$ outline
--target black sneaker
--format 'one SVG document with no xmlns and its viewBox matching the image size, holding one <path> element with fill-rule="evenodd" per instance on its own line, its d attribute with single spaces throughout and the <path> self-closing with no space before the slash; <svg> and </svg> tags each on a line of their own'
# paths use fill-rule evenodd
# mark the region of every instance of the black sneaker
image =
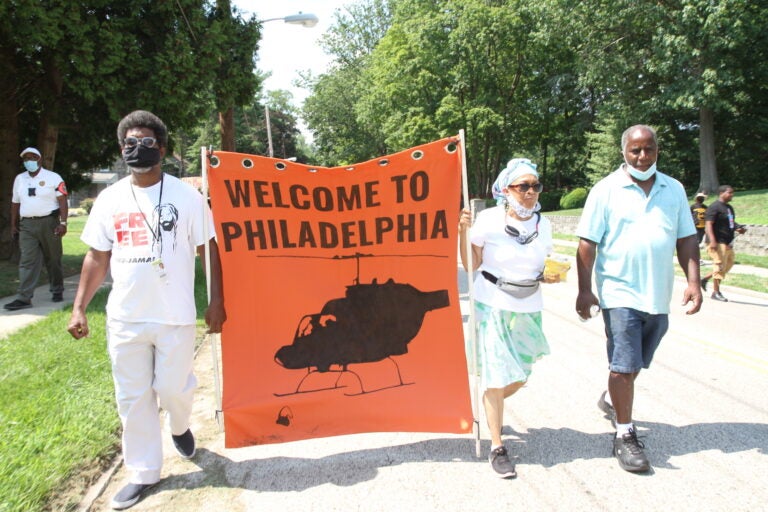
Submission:
<svg viewBox="0 0 768 512">
<path fill-rule="evenodd" d="M 603 391 L 597 403 L 598 408 L 602 411 L 615 427 L 615 411 L 614 407 L 605 400 L 608 390 Z"/>
<path fill-rule="evenodd" d="M 63 295 L 60 291 L 59 293 L 53 293 L 52 298 L 52 302 L 62 302 L 63 300 Z"/>
<path fill-rule="evenodd" d="M 621 468 L 630 472 L 646 472 L 651 468 L 643 450 L 644 444 L 638 440 L 635 429 L 629 429 L 631 430 L 620 438 L 614 438 L 613 443 L 613 454 L 617 459 Z"/>
<path fill-rule="evenodd" d="M 14 311 L 27 308 L 32 307 L 31 302 L 27 302 L 17 299 L 9 303 L 4 305 L 4 309 L 11 311 Z"/>
<path fill-rule="evenodd" d="M 513 478 L 517 477 L 514 465 L 510 462 L 506 448 L 502 446 L 491 451 L 489 455 L 489 461 L 493 469 L 500 478 Z"/>
<path fill-rule="evenodd" d="M 711 297 L 712 299 L 718 301 L 724 302 L 728 302 L 728 299 L 723 296 L 720 292 L 716 292 L 711 295 Z"/>
<path fill-rule="evenodd" d="M 137 503 L 143 496 L 146 491 L 155 484 L 141 484 L 129 483 L 120 490 L 113 498 L 111 502 L 111 507 L 116 510 L 126 509 Z"/>
<path fill-rule="evenodd" d="M 180 456 L 186 459 L 191 459 L 195 454 L 196 450 L 194 437 L 190 429 L 187 429 L 187 431 L 180 435 L 172 435 L 173 444 Z"/>
<path fill-rule="evenodd" d="M 702 278 L 700 282 L 701 282 L 701 287 L 703 291 L 705 291 L 707 290 L 708 278 Z"/>
</svg>

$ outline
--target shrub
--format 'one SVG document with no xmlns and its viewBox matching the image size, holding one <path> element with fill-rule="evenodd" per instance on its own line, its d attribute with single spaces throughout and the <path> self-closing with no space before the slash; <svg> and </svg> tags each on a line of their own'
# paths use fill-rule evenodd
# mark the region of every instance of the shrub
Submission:
<svg viewBox="0 0 768 512">
<path fill-rule="evenodd" d="M 576 188 L 563 196 L 560 200 L 560 207 L 563 209 L 571 209 L 580 208 L 584 206 L 586 200 L 587 194 L 587 190 L 584 188 Z"/>
<path fill-rule="evenodd" d="M 94 200 L 93 198 L 85 198 L 87 199 L 83 199 L 80 203 L 80 207 L 84 209 L 87 214 L 90 214 L 91 210 L 93 206 Z"/>
</svg>

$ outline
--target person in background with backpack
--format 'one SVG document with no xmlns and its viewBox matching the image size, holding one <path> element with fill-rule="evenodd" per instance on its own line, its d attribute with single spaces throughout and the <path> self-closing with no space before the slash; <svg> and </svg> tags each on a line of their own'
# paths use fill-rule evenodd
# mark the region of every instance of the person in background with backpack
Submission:
<svg viewBox="0 0 768 512">
<path fill-rule="evenodd" d="M 705 214 L 707 207 L 703 201 L 707 198 L 706 193 L 700 192 L 696 194 L 694 204 L 690 207 L 692 216 L 696 230 L 697 241 L 700 247 L 705 236 Z"/>
</svg>

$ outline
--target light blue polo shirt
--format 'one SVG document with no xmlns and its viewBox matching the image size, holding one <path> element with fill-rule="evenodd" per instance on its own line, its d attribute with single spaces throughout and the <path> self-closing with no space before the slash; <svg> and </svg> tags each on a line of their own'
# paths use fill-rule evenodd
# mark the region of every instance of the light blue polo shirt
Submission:
<svg viewBox="0 0 768 512">
<path fill-rule="evenodd" d="M 674 279 L 674 256 L 677 240 L 696 234 L 684 187 L 676 180 L 658 171 L 649 196 L 620 168 L 596 184 L 590 191 L 576 232 L 578 236 L 598 243 L 594 272 L 601 309 L 626 307 L 653 314 L 668 314 Z"/>
</svg>

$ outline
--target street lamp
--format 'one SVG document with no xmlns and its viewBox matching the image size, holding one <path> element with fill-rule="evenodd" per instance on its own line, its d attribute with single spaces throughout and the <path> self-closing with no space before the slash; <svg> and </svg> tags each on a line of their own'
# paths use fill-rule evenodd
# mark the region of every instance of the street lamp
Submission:
<svg viewBox="0 0 768 512">
<path fill-rule="evenodd" d="M 262 23 L 273 21 L 278 21 L 282 20 L 286 23 L 291 24 L 295 24 L 303 26 L 309 28 L 314 27 L 318 22 L 318 18 L 316 15 L 309 13 L 305 14 L 300 12 L 298 14 L 282 17 L 260 20 L 261 24 Z"/>
<path fill-rule="evenodd" d="M 316 15 L 309 13 L 300 13 L 283 17 L 272 18 L 260 20 L 262 24 L 267 22 L 276 21 L 283 21 L 289 24 L 299 25 L 308 28 L 314 27 L 318 22 L 318 18 Z M 265 119 L 268 143 L 268 153 L 269 157 L 274 157 L 274 153 L 272 139 L 269 108 L 265 101 Z"/>
</svg>

